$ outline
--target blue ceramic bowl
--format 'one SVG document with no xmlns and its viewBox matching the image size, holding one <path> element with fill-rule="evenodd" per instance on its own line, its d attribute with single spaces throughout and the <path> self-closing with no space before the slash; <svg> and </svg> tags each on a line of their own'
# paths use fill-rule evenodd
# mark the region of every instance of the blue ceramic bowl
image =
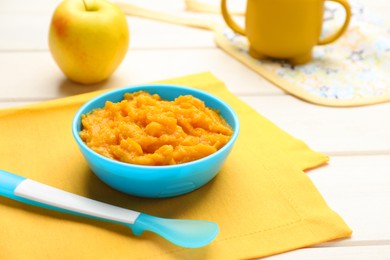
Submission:
<svg viewBox="0 0 390 260">
<path fill-rule="evenodd" d="M 231 150 L 237 138 L 239 131 L 239 123 L 237 115 L 230 106 L 220 99 L 205 92 L 184 86 L 156 84 L 132 86 L 118 89 L 105 93 L 92 99 L 83 105 L 74 116 L 72 124 L 72 133 L 81 151 L 93 172 L 104 182 L 113 188 L 125 193 L 138 196 L 155 198 L 162 197 L 172 197 L 190 192 L 206 184 L 217 175 Z M 231 138 L 226 145 L 216 152 L 208 156 L 198 160 L 186 163 L 176 165 L 160 166 L 147 166 L 125 163 L 107 158 L 97 153 L 88 147 L 81 139 L 78 133 L 82 130 L 81 120 L 81 116 L 95 109 L 104 107 L 106 101 L 118 102 L 123 100 L 124 94 L 138 91 L 145 90 L 151 94 L 158 93 L 162 99 L 168 100 L 172 100 L 181 95 L 191 95 L 205 102 L 206 106 L 218 110 L 220 114 L 232 128 L 234 132 Z"/>
</svg>

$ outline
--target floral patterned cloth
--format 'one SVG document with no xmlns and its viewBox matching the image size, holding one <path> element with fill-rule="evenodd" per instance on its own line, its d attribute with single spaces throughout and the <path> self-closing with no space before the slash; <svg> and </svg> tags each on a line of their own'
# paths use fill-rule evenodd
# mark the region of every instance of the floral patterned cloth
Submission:
<svg viewBox="0 0 390 260">
<path fill-rule="evenodd" d="M 339 106 L 355 106 L 390 101 L 390 29 L 381 18 L 368 12 L 365 8 L 354 1 L 350 1 L 352 9 L 352 18 L 346 33 L 334 43 L 322 46 L 316 46 L 313 50 L 313 58 L 310 63 L 298 66 L 293 66 L 285 62 L 271 59 L 265 60 L 256 60 L 248 55 L 248 44 L 246 38 L 233 32 L 228 27 L 216 31 L 216 41 L 219 46 L 250 67 L 288 92 L 305 100 L 322 105 Z M 344 9 L 332 2 L 326 2 L 325 9 L 323 31 L 323 37 L 335 31 L 342 23 L 345 16 Z"/>
</svg>

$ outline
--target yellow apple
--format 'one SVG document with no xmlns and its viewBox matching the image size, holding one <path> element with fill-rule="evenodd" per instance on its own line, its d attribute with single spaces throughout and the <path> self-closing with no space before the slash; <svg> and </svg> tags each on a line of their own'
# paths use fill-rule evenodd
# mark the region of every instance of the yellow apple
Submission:
<svg viewBox="0 0 390 260">
<path fill-rule="evenodd" d="M 100 82 L 108 78 L 116 69 L 120 64 L 125 56 L 128 48 L 129 40 L 129 31 L 125 15 L 117 6 L 104 0 L 66 0 L 58 5 L 52 17 L 49 33 L 49 47 L 55 61 L 66 76 L 73 81 L 84 84 L 91 84 Z"/>
</svg>

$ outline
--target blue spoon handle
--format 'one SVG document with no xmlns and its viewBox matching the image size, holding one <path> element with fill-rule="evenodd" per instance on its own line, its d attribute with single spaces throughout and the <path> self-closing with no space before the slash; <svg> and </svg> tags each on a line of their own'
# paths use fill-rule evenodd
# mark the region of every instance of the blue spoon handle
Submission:
<svg viewBox="0 0 390 260">
<path fill-rule="evenodd" d="M 16 200 L 20 200 L 20 198 L 14 194 L 14 191 L 19 184 L 26 179 L 26 178 L 1 170 L 0 171 L 0 195 L 6 197 Z"/>
<path fill-rule="evenodd" d="M 0 195 L 19 201 L 36 206 L 40 206 L 45 208 L 57 210 L 75 214 L 126 224 L 133 224 L 140 213 L 132 210 L 125 209 L 97 201 L 74 194 L 31 180 L 11 173 L 0 170 L 0 175 L 1 179 L 0 186 Z"/>
<path fill-rule="evenodd" d="M 195 220 L 181 220 L 160 218 L 152 216 L 135 211 L 118 207 L 97 201 L 64 191 L 32 180 L 1 170 L 0 171 L 0 195 L 15 200 L 32 205 L 68 213 L 117 223 L 126 225 L 130 227 L 135 235 L 140 235 L 144 230 L 148 230 L 160 235 L 175 244 L 185 247 L 201 247 L 211 242 L 219 232 L 218 225 L 212 222 Z"/>
</svg>

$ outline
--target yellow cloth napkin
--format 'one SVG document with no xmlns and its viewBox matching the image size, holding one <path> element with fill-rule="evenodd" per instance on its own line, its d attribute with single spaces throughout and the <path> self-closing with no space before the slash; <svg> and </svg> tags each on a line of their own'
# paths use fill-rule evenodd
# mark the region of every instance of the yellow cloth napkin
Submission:
<svg viewBox="0 0 390 260">
<path fill-rule="evenodd" d="M 214 180 L 198 190 L 183 196 L 165 199 L 144 199 L 123 194 L 106 186 L 91 172 L 78 149 L 71 133 L 71 120 L 77 109 L 86 101 L 101 92 L 97 92 L 16 108 L 0 110 L 0 168 L 55 187 L 100 201 L 162 217 L 211 220 L 219 223 L 220 233 L 210 245 L 196 249 L 188 249 L 175 246 L 154 234 L 146 231 L 141 237 L 135 237 L 127 227 L 38 208 L 0 197 L 0 259 L 206 259 L 236 259 L 261 257 L 351 235 L 351 231 L 339 216 L 330 209 L 303 170 L 323 164 L 328 160 L 327 156 L 312 151 L 302 142 L 292 137 L 256 112 L 228 91 L 222 82 L 209 73 L 202 73 L 181 78 L 163 81 L 167 83 L 180 84 L 202 89 L 220 97 L 229 103 L 238 113 L 241 124 L 241 132 L 236 144 L 224 167 Z"/>
</svg>

